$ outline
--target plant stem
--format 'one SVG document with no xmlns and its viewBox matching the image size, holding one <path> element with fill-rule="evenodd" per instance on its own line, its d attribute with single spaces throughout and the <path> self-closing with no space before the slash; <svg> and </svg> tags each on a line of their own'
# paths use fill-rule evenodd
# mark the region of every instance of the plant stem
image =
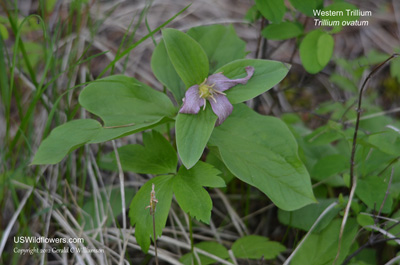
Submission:
<svg viewBox="0 0 400 265">
<path fill-rule="evenodd" d="M 345 227 L 350 209 L 351 203 L 354 196 L 357 184 L 357 177 L 354 173 L 355 159 L 358 131 L 359 127 L 360 119 L 362 111 L 361 107 L 362 103 L 362 96 L 366 85 L 369 80 L 381 67 L 394 58 L 400 55 L 395 53 L 390 56 L 390 57 L 380 64 L 375 67 L 367 77 L 364 81 L 359 92 L 358 99 L 358 105 L 356 110 L 357 114 L 352 146 L 350 164 L 350 185 L 351 189 L 348 202 L 346 206 L 340 230 L 339 236 L 338 249 L 337 254 L 333 263 L 335 265 L 340 255 L 341 247 L 342 240 Z"/>
<path fill-rule="evenodd" d="M 193 256 L 194 254 L 194 245 L 193 232 L 192 219 L 190 215 L 191 214 L 188 214 L 189 222 L 189 226 L 190 240 L 191 246 L 190 250 L 192 254 Z"/>
<path fill-rule="evenodd" d="M 156 235 L 155 219 L 155 216 L 153 212 L 152 216 L 153 224 L 153 235 L 154 243 L 155 253 L 155 257 L 156 265 L 158 265 L 158 257 L 157 250 Z"/>
</svg>

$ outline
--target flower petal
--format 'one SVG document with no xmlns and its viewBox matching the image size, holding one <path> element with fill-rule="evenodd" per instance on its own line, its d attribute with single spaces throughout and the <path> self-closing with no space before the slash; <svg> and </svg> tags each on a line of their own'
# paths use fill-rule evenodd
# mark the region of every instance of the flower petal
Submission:
<svg viewBox="0 0 400 265">
<path fill-rule="evenodd" d="M 199 87 L 198 85 L 194 85 L 189 88 L 188 89 L 185 94 L 185 98 L 183 100 L 183 105 L 179 112 L 180 113 L 193 114 L 197 114 L 202 106 L 204 105 L 204 99 L 199 96 Z"/>
<path fill-rule="evenodd" d="M 222 92 L 238 84 L 246 84 L 249 79 L 253 76 L 255 68 L 251 66 L 247 66 L 246 68 L 247 76 L 243 78 L 233 80 L 228 78 L 221 73 L 214 74 L 208 77 L 207 84 L 211 86 L 211 85 L 215 84 L 214 89 Z"/>
<path fill-rule="evenodd" d="M 221 125 L 227 117 L 231 114 L 233 110 L 233 106 L 225 95 L 218 94 L 214 94 L 214 96 L 215 102 L 213 99 L 209 99 L 210 104 L 211 104 L 213 111 L 218 117 L 218 119 L 216 123 L 217 126 Z"/>
</svg>

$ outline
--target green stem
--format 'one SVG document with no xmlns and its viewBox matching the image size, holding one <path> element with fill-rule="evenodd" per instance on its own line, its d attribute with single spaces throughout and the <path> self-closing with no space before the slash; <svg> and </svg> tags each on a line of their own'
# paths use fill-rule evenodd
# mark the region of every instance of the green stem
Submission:
<svg viewBox="0 0 400 265">
<path fill-rule="evenodd" d="M 157 250 L 156 235 L 155 217 L 155 216 L 154 212 L 152 215 L 153 225 L 153 237 L 154 241 L 155 255 L 156 265 L 158 265 L 158 257 Z"/>
<path fill-rule="evenodd" d="M 194 261 L 194 247 L 193 230 L 192 219 L 190 215 L 191 214 L 188 214 L 189 224 L 190 241 L 191 247 L 190 245 L 190 250 Z"/>
</svg>

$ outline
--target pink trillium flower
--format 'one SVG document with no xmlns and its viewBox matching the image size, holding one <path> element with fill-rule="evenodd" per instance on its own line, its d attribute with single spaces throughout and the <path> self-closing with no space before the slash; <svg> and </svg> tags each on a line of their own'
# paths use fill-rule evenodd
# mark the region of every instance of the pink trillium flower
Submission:
<svg viewBox="0 0 400 265">
<path fill-rule="evenodd" d="M 217 126 L 219 125 L 232 113 L 233 107 L 223 91 L 227 90 L 238 84 L 246 84 L 253 75 L 254 73 L 254 67 L 248 65 L 245 69 L 247 73 L 247 76 L 243 78 L 233 80 L 228 78 L 221 73 L 214 74 L 205 79 L 200 85 L 193 85 L 187 90 L 183 99 L 183 105 L 179 112 L 179 113 L 192 114 L 197 114 L 202 106 L 205 110 L 207 99 L 210 103 L 213 111 L 218 117 Z"/>
</svg>

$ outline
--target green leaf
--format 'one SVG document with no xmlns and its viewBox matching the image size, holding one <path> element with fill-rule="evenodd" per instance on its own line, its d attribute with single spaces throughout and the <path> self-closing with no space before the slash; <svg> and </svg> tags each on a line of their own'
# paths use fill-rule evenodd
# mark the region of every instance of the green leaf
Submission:
<svg viewBox="0 0 400 265">
<path fill-rule="evenodd" d="M 400 154 L 400 144 L 399 133 L 396 132 L 392 130 L 387 130 L 380 133 L 373 134 L 368 137 L 368 143 L 369 143 L 379 150 L 385 153 L 392 155 L 399 156 Z"/>
<path fill-rule="evenodd" d="M 350 161 L 349 163 L 349 158 L 341 154 L 335 154 L 331 155 L 325 156 L 319 159 L 311 171 L 311 177 L 318 181 L 322 181 L 333 186 L 344 186 L 343 179 L 338 176 L 337 175 L 349 169 Z"/>
<path fill-rule="evenodd" d="M 211 110 L 210 106 L 207 106 L 206 110 L 200 110 L 198 114 L 186 114 L 178 113 L 176 120 L 176 137 L 178 153 L 183 163 L 188 169 L 195 165 L 200 158 L 202 154 L 210 136 L 214 128 L 217 117 Z"/>
<path fill-rule="evenodd" d="M 245 59 L 240 59 L 227 64 L 215 71 L 218 72 L 222 72 L 227 77 L 231 79 L 241 78 L 246 76 L 245 69 L 246 66 L 253 66 L 255 70 L 254 74 L 247 83 L 246 85 L 237 85 L 225 91 L 230 102 L 234 104 L 249 100 L 265 92 L 281 81 L 287 74 L 291 66 L 282 62 L 267 60 Z"/>
<path fill-rule="evenodd" d="M 221 172 L 210 164 L 200 161 L 198 161 L 195 166 L 189 169 L 184 168 L 186 167 L 181 167 L 179 170 L 179 174 L 186 176 L 191 179 L 191 181 L 201 186 L 219 188 L 224 187 L 226 186 L 224 180 L 218 175 L 222 173 Z"/>
<path fill-rule="evenodd" d="M 76 120 L 68 122 L 54 129 L 46 139 L 41 144 L 33 159 L 32 163 L 33 165 L 46 164 L 55 164 L 61 161 L 69 152 L 82 146 L 93 138 L 101 129 L 100 123 L 91 119 L 84 119 L 80 120 Z"/>
<path fill-rule="evenodd" d="M 106 127 L 123 126 L 134 124 L 136 125 L 155 122 L 164 117 L 173 117 L 176 111 L 172 103 L 166 95 L 140 82 L 135 79 L 120 75 L 116 75 L 98 80 L 88 85 L 81 93 L 79 97 L 79 101 L 82 106 L 90 112 L 98 116 L 103 120 Z"/>
<path fill-rule="evenodd" d="M 288 22 L 283 22 L 279 24 L 271 24 L 266 27 L 262 30 L 262 34 L 266 39 L 273 40 L 284 40 L 300 36 L 303 32 L 303 27 L 300 23 L 296 22 L 292 22 L 286 21 Z"/>
<path fill-rule="evenodd" d="M 195 248 L 203 250 L 218 257 L 222 259 L 227 259 L 229 258 L 229 254 L 226 248 L 222 245 L 216 242 L 210 242 L 204 241 L 197 244 L 195 244 Z M 209 257 L 202 254 L 198 254 L 200 260 L 200 264 L 203 265 L 207 265 L 216 263 L 217 261 Z M 192 265 L 193 259 L 192 253 L 188 253 L 183 256 L 180 259 L 181 262 L 186 265 Z"/>
<path fill-rule="evenodd" d="M 274 23 L 279 23 L 281 22 L 286 11 L 286 8 L 283 0 L 255 0 L 256 6 L 263 16 L 269 20 Z"/>
<path fill-rule="evenodd" d="M 280 253 L 286 250 L 285 246 L 277 242 L 271 241 L 267 238 L 262 236 L 250 235 L 251 236 L 246 236 L 239 239 L 232 245 L 232 250 L 236 258 L 251 259 L 259 259 L 263 258 L 268 260 L 269 259 L 273 259 L 277 257 Z"/>
<path fill-rule="evenodd" d="M 192 180 L 192 176 L 189 174 L 185 174 L 186 172 L 180 170 L 173 180 L 173 190 L 177 201 L 182 210 L 186 212 L 200 221 L 208 224 L 211 218 L 212 202 L 210 197 L 207 191 L 200 185 L 196 182 Z"/>
<path fill-rule="evenodd" d="M 202 47 L 192 38 L 186 34 L 176 29 L 163 29 L 162 33 L 167 51 L 170 59 L 176 71 L 183 81 L 187 88 L 193 85 L 202 83 L 209 73 L 209 66 L 207 56 Z"/>
<path fill-rule="evenodd" d="M 323 1 L 319 0 L 289 0 L 291 4 L 292 4 L 294 8 L 307 15 L 308 16 L 313 17 L 314 15 L 313 11 L 321 6 Z"/>
<path fill-rule="evenodd" d="M 176 173 L 177 161 L 178 163 L 177 155 L 174 149 L 168 141 L 159 133 L 155 131 L 143 134 L 143 140 L 144 146 L 139 144 L 131 145 L 126 145 L 118 148 L 118 152 L 123 170 L 137 173 L 150 174 L 161 174 Z M 116 166 L 115 155 L 112 151 L 112 158 L 115 166 Z"/>
<path fill-rule="evenodd" d="M 361 199 L 370 209 L 374 209 L 377 211 L 380 209 L 381 205 L 385 198 L 388 187 L 388 182 L 384 178 L 380 178 L 375 176 L 371 176 L 364 179 L 359 179 L 357 187 L 356 192 L 357 197 Z M 391 194 L 388 194 L 384 205 L 381 212 L 387 214 L 391 213 L 393 200 Z"/>
<path fill-rule="evenodd" d="M 375 224 L 374 218 L 371 216 L 363 214 L 358 214 L 357 217 L 357 222 L 360 226 L 364 227 L 369 226 L 371 226 Z"/>
<path fill-rule="evenodd" d="M 216 168 L 221 172 L 221 176 L 223 179 L 225 183 L 229 183 L 235 177 L 229 170 L 223 162 L 219 154 L 216 154 L 219 152 L 217 148 L 213 148 L 211 147 L 206 159 L 206 162 L 212 165 Z"/>
<path fill-rule="evenodd" d="M 234 60 L 239 59 L 243 59 L 246 55 L 245 49 L 246 43 L 238 37 L 232 25 L 227 26 L 219 25 L 213 25 L 209 26 L 203 26 L 192 28 L 186 33 L 197 41 L 202 47 L 207 55 L 210 66 L 209 73 L 213 73 L 217 69 L 226 64 Z"/>
<path fill-rule="evenodd" d="M 223 161 L 231 172 L 243 181 L 259 189 L 263 192 L 280 208 L 286 210 L 294 210 L 302 207 L 315 201 L 311 186 L 310 178 L 305 167 L 298 157 L 298 147 L 295 139 L 285 124 L 280 120 L 274 117 L 264 116 L 258 114 L 251 110 L 243 104 L 234 105 L 234 110 L 230 117 L 221 126 L 216 127 L 210 139 L 210 145 L 218 147 Z"/>
<path fill-rule="evenodd" d="M 211 199 L 207 191 L 202 186 L 211 187 L 226 187 L 223 179 L 219 177 L 220 171 L 214 168 L 212 165 L 199 161 L 195 166 L 188 170 L 184 167 L 180 167 L 179 171 L 176 177 L 174 177 L 173 188 L 178 203 L 182 209 L 197 219 L 208 224 L 211 216 L 212 203 Z"/>
<path fill-rule="evenodd" d="M 332 56 L 334 47 L 334 40 L 332 36 L 328 34 L 324 34 L 319 37 L 317 45 L 317 53 L 318 63 L 323 67 L 328 64 Z"/>
<path fill-rule="evenodd" d="M 86 199 L 82 208 L 85 213 L 84 215 L 84 231 L 96 229 L 100 227 L 97 220 L 96 215 L 96 208 L 98 207 L 104 210 L 104 215 L 101 216 L 100 220 L 103 220 L 107 217 L 105 225 L 110 226 L 113 222 L 114 219 L 122 213 L 122 206 L 120 188 L 107 189 L 105 192 L 104 189 L 101 193 L 101 200 L 96 199 L 98 204 L 95 203 L 94 194 L 90 197 Z M 125 188 L 125 202 L 129 203 L 135 195 L 135 189 L 131 188 Z M 110 205 L 111 209 L 107 206 Z"/>
<path fill-rule="evenodd" d="M 135 230 L 135 236 L 138 243 L 146 254 L 150 245 L 150 236 L 154 242 L 153 234 L 153 219 L 148 208 L 146 208 L 150 203 L 150 195 L 153 182 L 155 186 L 155 196 L 158 201 L 154 217 L 155 219 L 156 237 L 160 236 L 165 226 L 172 200 L 172 176 L 164 175 L 163 176 L 155 177 L 144 184 L 132 200 L 129 211 L 129 218 L 130 216 L 132 226 L 136 225 Z"/>
<path fill-rule="evenodd" d="M 256 5 L 252 5 L 247 11 L 245 15 L 244 19 L 251 23 L 253 23 L 261 17 L 261 14 L 257 8 Z"/>
<path fill-rule="evenodd" d="M 43 49 L 43 45 L 35 42 L 24 41 L 24 46 L 28 55 L 29 62 L 32 67 L 36 67 L 40 61 L 44 60 L 44 56 L 45 54 Z M 22 65 L 25 71 L 25 72 L 29 72 L 27 64 L 24 60 Z M 34 23 L 35 26 L 37 26 L 37 23 Z M 30 34 L 33 31 L 29 31 Z"/>
<path fill-rule="evenodd" d="M 51 13 L 54 9 L 55 6 L 57 2 L 57 0 L 45 0 L 45 6 L 46 12 Z"/>
<path fill-rule="evenodd" d="M 7 40 L 9 38 L 9 34 L 7 28 L 2 24 L 0 24 L 0 34 L 3 40 Z"/>
<path fill-rule="evenodd" d="M 291 265 L 331 265 L 335 259 L 338 248 L 338 242 L 341 223 L 341 219 L 336 219 L 329 224 L 320 234 L 312 233 L 304 243 L 292 260 Z M 354 219 L 348 219 L 343 235 L 340 254 L 336 264 L 341 264 L 348 254 L 353 241 L 357 232 L 357 225 Z"/>
<path fill-rule="evenodd" d="M 327 124 L 320 127 L 316 129 L 309 134 L 304 137 L 304 140 L 308 143 L 314 145 L 325 145 L 337 140 L 343 138 L 343 136 L 338 128 L 338 123 L 328 122 Z"/>
<path fill-rule="evenodd" d="M 307 34 L 300 44 L 300 57 L 304 67 L 308 72 L 313 74 L 317 73 L 323 69 L 328 63 L 333 54 L 334 42 L 333 38 L 328 34 L 320 30 L 313 30 Z"/>
<path fill-rule="evenodd" d="M 102 127 L 99 131 L 99 133 L 94 136 L 88 143 L 100 143 L 108 141 L 114 139 L 129 135 L 149 129 L 150 129 L 159 125 L 172 121 L 172 119 L 170 118 L 165 117 L 149 122 L 141 123 L 136 125 L 126 126 L 106 127 Z"/>
<path fill-rule="evenodd" d="M 349 92 L 356 93 L 358 90 L 357 86 L 355 85 L 353 81 L 346 77 L 338 74 L 334 74 L 334 73 L 330 75 L 329 80 L 344 90 Z"/>
<path fill-rule="evenodd" d="M 278 209 L 278 215 L 279 221 L 283 224 L 303 230 L 308 231 L 317 219 L 321 214 L 329 205 L 335 201 L 335 199 L 319 199 L 317 204 L 308 205 L 300 209 L 291 212 Z M 314 232 L 318 232 L 324 229 L 337 215 L 341 209 L 340 207 L 336 207 L 328 212 L 320 221 L 316 227 L 314 228 Z"/>
<path fill-rule="evenodd" d="M 169 57 L 163 40 L 162 39 L 156 47 L 152 55 L 151 62 L 151 67 L 156 78 L 164 85 L 165 85 L 168 90 L 171 91 L 176 101 L 180 104 L 182 103 L 182 98 L 184 97 L 185 91 L 184 84 L 175 70 Z"/>
</svg>

